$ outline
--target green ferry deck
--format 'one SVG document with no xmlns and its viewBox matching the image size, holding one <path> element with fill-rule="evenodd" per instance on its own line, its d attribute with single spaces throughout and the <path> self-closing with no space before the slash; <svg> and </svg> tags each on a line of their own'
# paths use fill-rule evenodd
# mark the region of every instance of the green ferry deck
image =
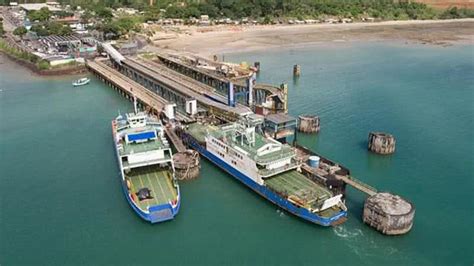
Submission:
<svg viewBox="0 0 474 266">
<path fill-rule="evenodd" d="M 295 170 L 291 170 L 276 175 L 269 178 L 264 179 L 264 183 L 268 188 L 282 196 L 295 200 L 301 203 L 302 207 L 317 209 L 326 200 L 333 196 L 329 190 L 322 186 L 312 181 L 302 174 Z M 331 217 L 341 210 L 330 208 L 317 213 L 324 217 Z"/>
<path fill-rule="evenodd" d="M 147 207 L 151 206 L 164 204 L 177 199 L 177 191 L 173 184 L 172 177 L 170 171 L 162 169 L 156 166 L 145 166 L 147 167 L 133 168 L 130 173 L 126 173 L 126 178 L 131 182 L 130 193 L 136 194 L 141 188 L 147 188 L 151 190 L 151 195 L 153 198 L 140 201 L 138 199 L 135 201 L 140 208 L 147 211 Z"/>
</svg>

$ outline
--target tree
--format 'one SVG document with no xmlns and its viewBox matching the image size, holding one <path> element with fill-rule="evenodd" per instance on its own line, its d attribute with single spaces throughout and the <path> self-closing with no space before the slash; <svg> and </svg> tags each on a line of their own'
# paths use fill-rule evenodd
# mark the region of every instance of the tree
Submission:
<svg viewBox="0 0 474 266">
<path fill-rule="evenodd" d="M 13 34 L 21 37 L 27 33 L 27 29 L 23 26 L 19 26 L 21 27 L 17 27 L 13 32 Z"/>
<path fill-rule="evenodd" d="M 123 16 L 125 17 L 120 17 L 120 18 L 116 20 L 114 24 L 119 28 L 121 34 L 125 34 L 132 30 L 137 31 L 139 30 L 139 23 L 141 22 L 139 18 L 140 17 L 127 16 Z"/>
<path fill-rule="evenodd" d="M 47 24 L 46 23 L 45 27 L 48 32 L 48 35 L 59 35 L 60 32 L 63 25 L 57 22 L 51 22 Z"/>
<path fill-rule="evenodd" d="M 44 7 L 37 11 L 33 11 L 28 14 L 28 18 L 32 21 L 39 21 L 41 22 L 48 21 L 51 16 L 52 15 L 50 11 L 47 7 Z"/>
<path fill-rule="evenodd" d="M 58 33 L 58 35 L 64 36 L 71 35 L 73 31 L 72 30 L 69 26 L 63 26 Z"/>
<path fill-rule="evenodd" d="M 93 10 L 95 13 L 97 17 L 102 18 L 106 20 L 110 20 L 113 16 L 111 9 L 101 6 L 100 6 Z"/>
<path fill-rule="evenodd" d="M 89 20 L 93 17 L 92 13 L 88 10 L 87 10 L 81 15 L 80 19 L 81 17 L 81 23 L 85 24 L 89 23 Z"/>
<path fill-rule="evenodd" d="M 42 25 L 33 25 L 30 30 L 34 32 L 39 36 L 45 36 L 49 35 L 49 31 Z"/>
</svg>

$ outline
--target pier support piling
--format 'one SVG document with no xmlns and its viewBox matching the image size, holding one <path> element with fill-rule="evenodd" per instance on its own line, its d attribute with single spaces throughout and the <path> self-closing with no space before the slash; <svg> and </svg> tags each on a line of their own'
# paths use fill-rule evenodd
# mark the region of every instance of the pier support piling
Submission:
<svg viewBox="0 0 474 266">
<path fill-rule="evenodd" d="M 258 62 L 254 62 L 254 67 L 256 71 L 256 73 L 259 73 L 260 71 L 260 62 L 256 61 Z"/>
<path fill-rule="evenodd" d="M 311 115 L 300 115 L 298 118 L 298 129 L 300 132 L 307 133 L 318 133 L 320 130 L 320 120 L 319 116 Z"/>
<path fill-rule="evenodd" d="M 369 133 L 368 142 L 368 149 L 373 152 L 380 154 L 391 154 L 395 152 L 395 146 L 396 142 L 395 138 L 391 134 L 380 132 L 371 132 Z"/>
<path fill-rule="evenodd" d="M 363 217 L 363 221 L 380 232 L 387 235 L 398 235 L 408 233 L 412 227 L 415 213 L 415 207 L 409 202 L 399 196 L 384 192 L 382 193 L 378 193 L 366 199 L 364 206 Z"/>
<path fill-rule="evenodd" d="M 299 77 L 301 74 L 301 69 L 300 65 L 296 65 L 298 64 L 294 65 L 293 69 L 293 73 L 294 77 Z"/>
<path fill-rule="evenodd" d="M 175 153 L 173 156 L 173 160 L 175 169 L 175 175 L 178 180 L 189 180 L 194 179 L 198 177 L 200 172 L 200 158 L 199 153 L 193 150 L 185 150 L 187 151 Z"/>
</svg>

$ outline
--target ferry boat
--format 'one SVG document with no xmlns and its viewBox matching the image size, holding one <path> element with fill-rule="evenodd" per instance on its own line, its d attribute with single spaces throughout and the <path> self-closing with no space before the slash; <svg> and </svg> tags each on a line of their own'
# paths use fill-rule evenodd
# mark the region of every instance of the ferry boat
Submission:
<svg viewBox="0 0 474 266">
<path fill-rule="evenodd" d="M 205 157 L 263 197 L 285 210 L 310 222 L 324 226 L 336 225 L 344 222 L 347 218 L 347 209 L 342 200 L 342 194 L 335 195 L 324 186 L 315 182 L 301 173 L 301 163 L 297 163 L 295 149 L 287 144 L 283 144 L 270 137 L 266 137 L 256 129 L 263 123 L 263 118 L 255 115 L 249 115 L 238 122 L 218 126 L 195 123 L 186 126 L 182 135 L 183 140 Z"/>
<path fill-rule="evenodd" d="M 134 211 L 143 219 L 152 223 L 157 223 L 173 219 L 179 213 L 180 203 L 180 189 L 174 174 L 174 167 L 172 159 L 172 152 L 168 142 L 165 137 L 164 128 L 161 122 L 147 115 L 143 112 L 138 112 L 135 106 L 135 112 L 128 114 L 124 117 L 120 115 L 112 122 L 112 128 L 115 148 L 120 170 L 120 175 L 123 192 L 128 202 Z"/>
<path fill-rule="evenodd" d="M 85 77 L 86 78 L 82 78 L 77 80 L 72 83 L 72 84 L 74 87 L 86 85 L 90 82 L 90 79 Z"/>
</svg>

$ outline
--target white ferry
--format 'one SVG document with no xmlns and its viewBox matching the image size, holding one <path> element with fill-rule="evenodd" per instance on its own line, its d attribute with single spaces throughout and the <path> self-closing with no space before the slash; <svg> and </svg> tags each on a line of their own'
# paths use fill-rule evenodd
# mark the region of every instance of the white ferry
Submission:
<svg viewBox="0 0 474 266">
<path fill-rule="evenodd" d="M 172 152 L 168 142 L 165 137 L 164 129 L 162 123 L 158 120 L 156 120 L 142 112 L 137 112 L 135 106 L 135 112 L 127 114 L 124 118 L 120 114 L 112 123 L 112 129 L 116 153 L 120 170 L 120 175 L 123 191 L 127 200 L 132 208 L 141 218 L 152 223 L 160 222 L 173 219 L 178 213 L 180 206 L 180 189 L 174 174 L 174 167 L 172 159 Z"/>
<path fill-rule="evenodd" d="M 248 116 L 239 122 L 219 126 L 205 125 L 196 123 L 189 125 L 184 129 L 183 140 L 209 160 L 265 198 L 287 211 L 308 221 L 324 226 L 340 224 L 346 220 L 347 210 L 342 200 L 342 194 L 335 195 L 325 187 L 313 181 L 301 173 L 299 163 L 295 160 L 296 154 L 295 149 L 287 144 L 283 144 L 256 131 L 257 127 L 263 123 L 263 119 L 256 116 Z"/>
</svg>

